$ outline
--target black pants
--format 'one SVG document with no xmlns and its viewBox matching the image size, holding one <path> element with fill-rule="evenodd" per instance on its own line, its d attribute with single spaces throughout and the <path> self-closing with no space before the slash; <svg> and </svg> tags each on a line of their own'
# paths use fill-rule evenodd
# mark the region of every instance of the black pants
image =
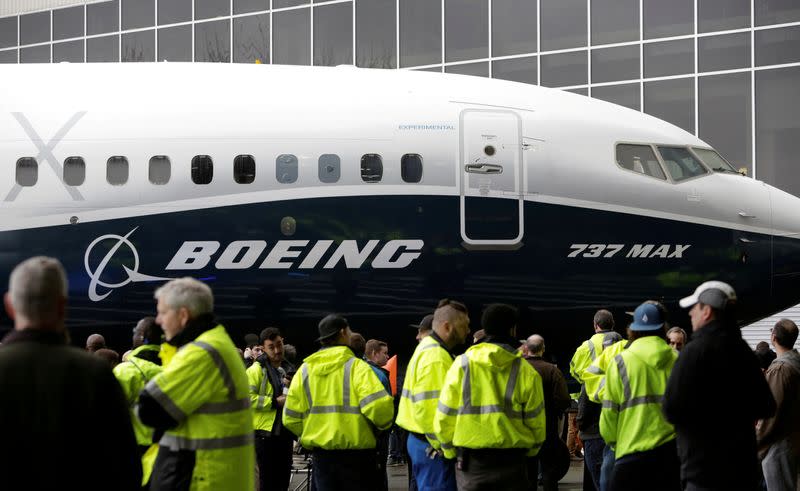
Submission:
<svg viewBox="0 0 800 491">
<path fill-rule="evenodd" d="M 316 449 L 312 452 L 313 474 L 313 483 L 316 491 L 373 491 L 379 488 L 377 481 L 376 449 L 354 450 L 326 450 Z"/>
<path fill-rule="evenodd" d="M 511 491 L 526 491 L 528 487 L 526 450 L 520 449 L 460 449 L 459 456 L 456 466 L 456 480 L 459 491 L 492 491 L 496 490 Z"/>
<path fill-rule="evenodd" d="M 387 463 L 390 432 L 380 432 L 376 437 L 376 447 L 377 459 L 376 463 L 377 467 L 377 482 L 378 486 L 375 491 L 388 491 L 388 486 Z"/>
<path fill-rule="evenodd" d="M 636 491 L 644 489 L 651 491 L 677 491 L 681 490 L 680 479 L 680 465 L 677 455 L 676 441 L 672 440 L 652 450 L 626 455 L 616 460 L 610 486 L 615 491 Z"/>
<path fill-rule="evenodd" d="M 290 484 L 292 461 L 292 448 L 293 442 L 287 431 L 281 436 L 273 436 L 264 431 L 255 431 L 255 440 L 256 462 L 259 469 L 259 491 L 286 491 Z"/>
</svg>

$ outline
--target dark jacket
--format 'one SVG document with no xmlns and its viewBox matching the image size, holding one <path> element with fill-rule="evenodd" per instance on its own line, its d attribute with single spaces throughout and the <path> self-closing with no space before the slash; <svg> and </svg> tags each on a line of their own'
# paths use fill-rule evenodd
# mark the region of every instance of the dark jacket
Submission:
<svg viewBox="0 0 800 491">
<path fill-rule="evenodd" d="M 3 425 L 0 449 L 0 489 L 29 489 L 134 490 L 140 488 L 141 468 L 127 404 L 121 388 L 106 361 L 67 345 L 64 334 L 34 329 L 9 332 L 0 348 L 0 419 Z"/>
<path fill-rule="evenodd" d="M 764 420 L 759 423 L 757 430 L 757 437 L 759 448 L 759 456 L 763 459 L 771 445 L 784 439 L 788 439 L 792 448 L 796 454 L 800 452 L 800 355 L 794 349 L 777 357 L 768 368 L 766 374 L 766 379 L 776 401 L 777 409 L 775 416 Z"/>
<path fill-rule="evenodd" d="M 755 422 L 759 419 L 769 417 L 775 412 L 775 402 L 754 354 L 742 338 L 739 329 L 735 326 L 713 321 L 694 333 L 692 341 L 681 352 L 670 376 L 664 398 L 663 410 L 666 417 L 676 428 L 682 480 L 707 489 L 754 489 L 760 479 L 760 468 L 756 456 Z"/>
<path fill-rule="evenodd" d="M 556 365 L 546 362 L 541 356 L 527 356 L 525 358 L 541 376 L 544 396 L 546 420 L 546 440 L 550 440 L 554 438 L 558 438 L 558 418 L 570 405 L 571 400 L 567 388 L 565 379 L 563 375 Z"/>
</svg>

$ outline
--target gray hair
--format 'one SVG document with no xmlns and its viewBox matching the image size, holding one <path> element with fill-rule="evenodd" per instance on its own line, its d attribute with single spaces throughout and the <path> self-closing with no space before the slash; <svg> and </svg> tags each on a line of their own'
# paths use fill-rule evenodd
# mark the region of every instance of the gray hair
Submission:
<svg viewBox="0 0 800 491">
<path fill-rule="evenodd" d="M 51 320 L 56 314 L 59 300 L 66 299 L 68 288 L 65 271 L 62 265 L 57 259 L 43 256 L 38 256 L 26 260 L 15 267 L 9 278 L 9 293 L 12 306 L 18 314 L 34 324 Z"/>
<path fill-rule="evenodd" d="M 213 312 L 214 303 L 213 294 L 209 286 L 202 282 L 191 277 L 186 277 L 172 280 L 160 287 L 155 291 L 154 298 L 163 302 L 172 309 L 187 308 L 191 318 L 194 318 L 204 314 Z"/>
<path fill-rule="evenodd" d="M 528 350 L 532 355 L 544 353 L 545 349 L 545 342 L 543 337 L 539 335 L 535 334 L 526 339 L 526 346 Z"/>
<path fill-rule="evenodd" d="M 668 336 L 673 333 L 678 333 L 682 335 L 683 336 L 684 342 L 688 341 L 688 337 L 686 331 L 681 328 L 677 326 L 676 326 L 669 329 L 666 334 L 668 338 Z"/>
</svg>

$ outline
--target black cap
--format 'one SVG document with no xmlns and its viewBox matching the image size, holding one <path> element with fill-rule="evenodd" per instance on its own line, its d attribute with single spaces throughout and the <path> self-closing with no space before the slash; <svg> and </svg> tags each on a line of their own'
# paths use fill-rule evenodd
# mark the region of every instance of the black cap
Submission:
<svg viewBox="0 0 800 491">
<path fill-rule="evenodd" d="M 318 328 L 320 336 L 316 341 L 321 341 L 337 335 L 342 329 L 349 327 L 347 320 L 342 316 L 335 314 L 329 314 L 319 322 Z"/>
<path fill-rule="evenodd" d="M 419 324 L 411 324 L 408 326 L 421 330 L 432 330 L 432 326 L 434 315 L 432 314 L 428 314 L 421 320 Z"/>
</svg>

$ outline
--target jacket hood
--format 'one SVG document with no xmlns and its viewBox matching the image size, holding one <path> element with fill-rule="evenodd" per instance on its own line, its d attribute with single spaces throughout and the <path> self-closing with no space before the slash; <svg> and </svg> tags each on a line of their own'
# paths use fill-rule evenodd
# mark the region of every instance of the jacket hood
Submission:
<svg viewBox="0 0 800 491">
<path fill-rule="evenodd" d="M 319 374 L 326 374 L 331 373 L 340 368 L 348 359 L 356 357 L 353 352 L 348 346 L 333 346 L 323 348 L 304 359 L 304 363 L 308 364 L 310 369 Z"/>
<path fill-rule="evenodd" d="M 521 354 L 508 344 L 498 344 L 491 342 L 484 342 L 469 348 L 465 353 L 472 362 L 482 365 L 491 370 L 499 371 L 508 367 L 516 359 L 521 359 Z"/>
<path fill-rule="evenodd" d="M 676 360 L 677 354 L 664 340 L 657 336 L 647 336 L 633 341 L 627 350 L 649 366 L 660 369 L 666 368 Z"/>
</svg>

